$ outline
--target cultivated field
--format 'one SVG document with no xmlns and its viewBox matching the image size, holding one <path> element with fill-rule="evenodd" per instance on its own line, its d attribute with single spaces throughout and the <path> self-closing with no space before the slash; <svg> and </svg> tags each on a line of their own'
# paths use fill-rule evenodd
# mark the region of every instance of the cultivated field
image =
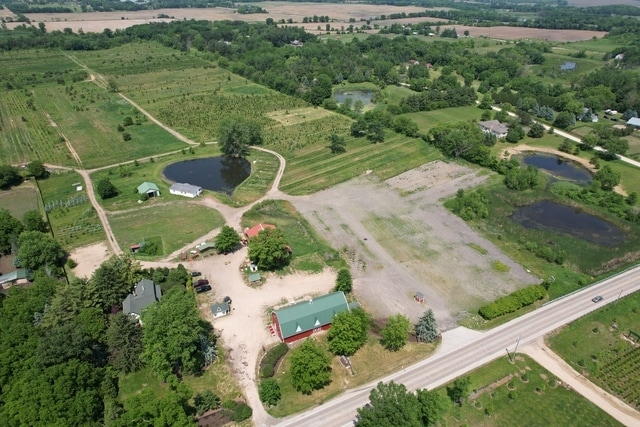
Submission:
<svg viewBox="0 0 640 427">
<path fill-rule="evenodd" d="M 441 204 L 440 200 L 453 194 L 459 188 L 467 188 L 482 183 L 486 177 L 462 166 L 436 161 L 383 182 L 373 173 L 306 197 L 292 200 L 294 205 L 334 247 L 341 248 L 352 265 L 356 296 L 375 317 L 385 317 L 400 312 L 415 320 L 429 307 L 434 309 L 440 327 L 444 330 L 454 327 L 461 313 L 474 310 L 485 301 L 492 300 L 525 285 L 538 282 L 536 278 L 526 273 L 523 268 L 504 255 L 490 242 L 473 231 L 465 222 L 448 212 Z M 492 266 L 495 260 L 511 267 L 508 273 L 495 271 Z M 426 298 L 425 305 L 419 304 L 413 299 L 416 291 L 423 292 Z M 486 250 L 484 254 L 471 247 L 471 243 Z"/>
<path fill-rule="evenodd" d="M 11 189 L 11 191 L 0 191 L 0 209 L 7 209 L 11 214 L 14 217 L 21 220 L 27 211 L 38 210 L 40 205 L 39 196 L 35 181 L 26 181 L 19 186 Z"/>
</svg>

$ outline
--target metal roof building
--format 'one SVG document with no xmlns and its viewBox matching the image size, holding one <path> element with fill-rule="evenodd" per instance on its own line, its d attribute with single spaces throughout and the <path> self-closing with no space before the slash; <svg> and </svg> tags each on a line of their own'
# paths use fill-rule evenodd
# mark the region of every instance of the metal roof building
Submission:
<svg viewBox="0 0 640 427">
<path fill-rule="evenodd" d="M 343 292 L 335 292 L 325 295 L 276 310 L 272 311 L 272 320 L 274 329 L 282 341 L 289 343 L 295 341 L 305 338 L 316 332 L 328 329 L 332 322 L 334 316 L 339 313 L 350 310 L 349 305 Z"/>
</svg>

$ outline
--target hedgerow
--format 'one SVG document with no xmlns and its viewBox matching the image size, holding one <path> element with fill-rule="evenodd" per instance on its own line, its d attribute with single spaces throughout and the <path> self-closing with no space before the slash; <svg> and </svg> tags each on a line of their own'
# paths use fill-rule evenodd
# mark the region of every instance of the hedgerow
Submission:
<svg viewBox="0 0 640 427">
<path fill-rule="evenodd" d="M 544 286 L 540 285 L 533 285 L 519 290 L 518 290 L 504 297 L 500 298 L 489 304 L 484 306 L 479 309 L 479 314 L 488 321 L 505 314 L 513 312 L 525 306 L 529 305 L 542 298 L 546 295 L 546 290 Z"/>
<path fill-rule="evenodd" d="M 288 351 L 288 346 L 284 343 L 280 343 L 275 347 L 269 350 L 263 359 L 261 364 L 260 377 L 263 378 L 269 378 L 274 376 L 275 372 L 275 368 L 279 361 Z"/>
</svg>

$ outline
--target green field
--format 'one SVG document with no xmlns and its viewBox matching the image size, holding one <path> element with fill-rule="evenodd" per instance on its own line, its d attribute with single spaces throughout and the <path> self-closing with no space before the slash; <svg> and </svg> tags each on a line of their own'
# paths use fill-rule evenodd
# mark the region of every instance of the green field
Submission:
<svg viewBox="0 0 640 427">
<path fill-rule="evenodd" d="M 110 93 L 90 82 L 82 82 L 69 86 L 55 86 L 37 87 L 35 99 L 40 107 L 49 114 L 60 130 L 67 138 L 81 159 L 84 167 L 91 168 L 113 164 L 133 159 L 157 154 L 182 148 L 186 145 L 152 122 L 116 94 Z M 118 124 L 123 125 L 126 117 L 130 118 L 133 124 L 125 127 L 121 133 L 118 129 Z M 126 133 L 131 134 L 131 140 L 125 141 L 122 136 Z"/>
<path fill-rule="evenodd" d="M 14 163 L 22 163 L 38 159 L 50 163 L 62 165 L 71 165 L 75 163 L 63 140 L 47 119 L 46 115 L 36 106 L 32 93 L 19 90 L 0 91 L 0 157 L 3 162 Z"/>
<path fill-rule="evenodd" d="M 48 213 L 48 219 L 55 237 L 68 249 L 98 242 L 105 239 L 105 235 L 98 217 L 89 201 L 84 188 L 84 182 L 81 176 L 73 171 L 53 174 L 48 178 L 38 182 L 41 190 L 45 209 Z M 80 184 L 82 190 L 77 192 L 77 186 L 72 184 Z"/>
<path fill-rule="evenodd" d="M 475 106 L 469 106 L 465 107 L 456 107 L 437 110 L 402 114 L 401 116 L 407 117 L 416 122 L 421 132 L 425 133 L 437 125 L 444 123 L 448 123 L 458 121 L 462 121 L 479 120 L 484 110 L 480 109 Z"/>
<path fill-rule="evenodd" d="M 640 293 L 635 293 L 577 320 L 565 327 L 558 333 L 549 338 L 550 346 L 577 371 L 581 372 L 597 385 L 617 396 L 636 409 L 640 409 L 640 359 L 640 348 L 637 343 L 640 339 L 640 336 L 629 336 L 630 331 L 640 333 L 640 317 L 637 312 L 640 308 Z"/>
<path fill-rule="evenodd" d="M 161 242 L 162 255 L 166 256 L 187 245 L 216 228 L 220 227 L 224 224 L 224 220 L 218 212 L 212 209 L 193 202 L 184 201 L 180 202 L 176 201 L 168 205 L 158 205 L 124 211 L 108 215 L 110 224 L 120 247 L 126 250 L 130 245 L 149 240 Z"/>
<path fill-rule="evenodd" d="M 294 195 L 309 194 L 332 186 L 371 171 L 383 180 L 442 157 L 440 152 L 420 139 L 407 137 L 390 131 L 385 131 L 385 143 L 373 144 L 364 138 L 354 138 L 346 135 L 346 153 L 338 154 L 332 154 L 329 149 L 325 134 L 318 134 L 317 142 L 290 153 L 282 153 L 287 160 L 287 166 L 280 188 L 287 193 Z"/>
<path fill-rule="evenodd" d="M 301 216 L 289 202 L 278 200 L 267 200 L 256 205 L 243 215 L 241 224 L 243 228 L 251 227 L 259 223 L 275 224 L 283 233 L 292 250 L 292 257 L 289 269 L 296 271 L 319 272 L 327 265 L 334 268 L 341 268 L 345 266 L 345 262 L 337 251 L 319 236 L 304 217 Z"/>
<path fill-rule="evenodd" d="M 40 197 L 34 181 L 26 181 L 19 186 L 11 188 L 10 190 L 0 191 L 0 209 L 7 209 L 11 215 L 20 220 L 22 220 L 24 215 L 27 211 L 40 210 Z"/>
<path fill-rule="evenodd" d="M 449 426 L 520 426 L 520 425 L 545 427 L 550 426 L 577 427 L 588 426 L 619 426 L 618 422 L 595 405 L 563 385 L 551 374 L 527 356 L 517 355 L 515 363 L 511 364 L 505 356 L 471 373 L 471 390 L 476 391 L 459 406 L 450 404 L 442 424 Z M 443 398 L 447 398 L 446 387 L 438 389 Z"/>
</svg>

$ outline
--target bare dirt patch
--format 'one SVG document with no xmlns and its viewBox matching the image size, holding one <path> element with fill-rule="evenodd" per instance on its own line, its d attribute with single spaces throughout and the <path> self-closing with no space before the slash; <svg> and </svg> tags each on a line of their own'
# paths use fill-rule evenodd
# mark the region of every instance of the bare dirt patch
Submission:
<svg viewBox="0 0 640 427">
<path fill-rule="evenodd" d="M 98 267 L 112 255 L 107 245 L 103 242 L 74 249 L 70 254 L 70 258 L 76 261 L 78 264 L 72 271 L 75 276 L 79 278 L 89 278 Z"/>
<path fill-rule="evenodd" d="M 386 317 L 402 312 L 415 321 L 428 307 L 432 307 L 443 331 L 454 327 L 460 314 L 523 286 L 540 281 L 506 256 L 492 243 L 475 232 L 463 221 L 442 207 L 442 198 L 451 196 L 460 188 L 474 187 L 487 179 L 476 171 L 457 165 L 436 162 L 413 170 L 382 183 L 373 173 L 304 198 L 293 198 L 292 203 L 334 247 L 343 249 L 353 266 L 355 292 L 362 304 L 377 317 Z M 511 267 L 509 273 L 496 273 L 490 265 L 497 260 Z M 414 298 L 416 290 L 425 294 L 425 304 L 419 304 Z M 482 254 L 468 245 L 472 243 L 485 249 L 488 253 Z"/>
<path fill-rule="evenodd" d="M 560 30 L 502 26 L 490 27 L 482 27 L 455 25 L 446 25 L 441 27 L 441 31 L 447 28 L 455 28 L 458 34 L 462 34 L 465 30 L 469 31 L 471 37 L 483 36 L 498 39 L 509 40 L 530 39 L 534 39 L 565 42 L 571 42 L 592 39 L 594 36 L 600 38 L 605 36 L 608 32 L 581 30 Z"/>
<path fill-rule="evenodd" d="M 293 110 L 281 110 L 266 114 L 266 116 L 286 126 L 294 125 L 326 117 L 335 114 L 330 111 L 323 108 L 307 107 Z"/>
</svg>

